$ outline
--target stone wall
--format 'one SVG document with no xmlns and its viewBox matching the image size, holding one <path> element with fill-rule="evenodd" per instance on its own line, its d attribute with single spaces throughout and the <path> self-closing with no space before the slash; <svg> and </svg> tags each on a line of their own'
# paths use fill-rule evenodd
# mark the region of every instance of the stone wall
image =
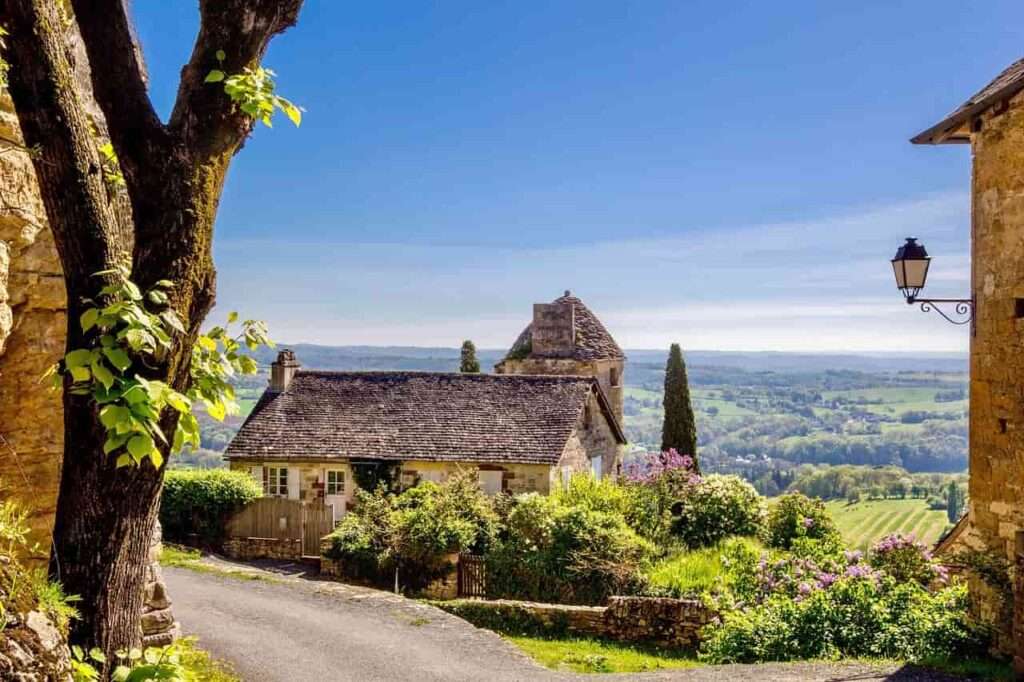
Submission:
<svg viewBox="0 0 1024 682">
<path fill-rule="evenodd" d="M 298 560 L 302 558 L 302 539 L 289 539 L 246 537 L 227 538 L 223 543 L 223 553 L 232 559 L 249 560 L 267 558 L 271 559 Z"/>
<path fill-rule="evenodd" d="M 576 427 L 568 440 L 559 462 L 559 467 L 568 467 L 573 471 L 591 471 L 591 458 L 601 455 L 602 475 L 616 475 L 620 472 L 622 457 L 622 449 L 607 420 L 601 416 L 600 406 L 595 394 L 588 399 L 584 412 L 578 418 Z"/>
<path fill-rule="evenodd" d="M 972 288 L 976 299 L 975 334 L 971 340 L 970 431 L 970 528 L 959 543 L 965 546 L 988 549 L 1012 561 L 1015 530 L 1024 529 L 1024 354 L 1020 352 L 1024 341 L 1024 151 L 1024 94 L 1017 94 L 1005 110 L 991 109 L 982 116 L 979 130 L 972 135 L 973 166 L 972 247 Z M 999 605 L 988 603 L 981 590 L 973 590 L 979 598 L 978 608 L 989 615 L 1001 612 Z"/>
<path fill-rule="evenodd" d="M 506 627 L 555 635 L 567 634 L 596 637 L 627 642 L 645 642 L 673 648 L 695 649 L 700 643 L 700 631 L 716 614 L 697 600 L 683 600 L 663 598 L 629 597 L 612 597 L 607 606 L 584 606 L 549 604 L 508 600 L 457 600 L 435 603 L 438 607 L 463 618 L 481 627 L 501 628 Z"/>
<path fill-rule="evenodd" d="M 35 179 L 31 160 L 25 152 L 0 140 L 0 482 L 5 487 L 2 494 L 16 497 L 30 512 L 31 540 L 40 547 L 36 560 L 42 562 L 48 556 L 58 488 L 63 445 L 63 424 L 60 394 L 39 381 L 42 374 L 64 353 L 66 306 L 63 279 L 57 255 Z M 0 90 L 0 137 L 20 144 L 21 136 L 9 97 Z"/>
</svg>

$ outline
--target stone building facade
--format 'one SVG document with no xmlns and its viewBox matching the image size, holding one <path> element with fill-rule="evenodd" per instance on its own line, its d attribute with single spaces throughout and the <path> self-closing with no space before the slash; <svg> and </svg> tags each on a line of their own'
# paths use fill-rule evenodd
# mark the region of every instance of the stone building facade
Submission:
<svg viewBox="0 0 1024 682">
<path fill-rule="evenodd" d="M 1013 563 L 1016 533 L 1024 529 L 1024 325 L 1024 60 L 1020 60 L 942 121 L 912 139 L 915 144 L 969 144 L 972 154 L 972 293 L 975 303 L 974 328 L 970 346 L 969 510 L 966 518 L 940 547 L 940 552 L 953 553 L 966 549 L 991 551 Z M 987 617 L 1002 621 L 1009 633 L 1009 611 L 1002 597 L 980 583 L 972 586 L 976 607 Z M 1024 622 L 1017 626 L 1024 635 Z"/>
<path fill-rule="evenodd" d="M 567 290 L 564 295 L 549 303 L 536 303 L 533 309 L 533 320 L 519 336 L 504 359 L 495 366 L 495 371 L 500 374 L 591 376 L 596 378 L 612 406 L 616 418 L 621 426 L 623 419 L 623 375 L 626 358 L 622 350 L 600 321 L 580 299 Z"/>
</svg>

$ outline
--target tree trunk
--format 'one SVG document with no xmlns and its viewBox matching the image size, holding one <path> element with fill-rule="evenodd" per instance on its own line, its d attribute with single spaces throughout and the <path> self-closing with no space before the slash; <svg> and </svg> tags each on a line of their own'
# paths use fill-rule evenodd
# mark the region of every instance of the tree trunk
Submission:
<svg viewBox="0 0 1024 682">
<path fill-rule="evenodd" d="M 214 299 L 213 224 L 229 163 L 252 129 L 253 121 L 234 105 L 220 87 L 203 81 L 213 67 L 235 73 L 260 61 L 271 38 L 295 23 L 302 0 L 200 0 L 200 31 L 189 64 L 185 67 L 171 121 L 165 126 L 153 111 L 123 0 L 72 0 L 74 18 L 66 4 L 47 0 L 0 0 L 0 22 L 10 33 L 5 57 L 10 64 L 9 87 L 26 144 L 37 151 L 32 158 L 65 276 L 68 305 L 67 349 L 85 348 L 89 341 L 78 325 L 84 298 L 94 298 L 104 282 L 93 274 L 122 263 L 132 264 L 132 277 L 144 290 L 162 278 L 173 281 L 170 304 L 185 324 L 186 333 L 174 336 L 172 350 L 158 360 L 147 359 L 145 374 L 184 392 L 189 386 L 191 349 Z M 103 453 L 105 434 L 92 399 L 64 392 L 65 449 L 50 568 L 67 593 L 80 596 L 81 619 L 73 622 L 72 642 L 101 648 L 112 662 L 114 651 L 140 646 L 144 578 L 164 473 L 146 461 L 142 466 L 117 468 L 114 457 Z M 99 150 L 107 130 L 126 182 L 123 190 L 107 186 Z M 174 433 L 177 412 L 167 410 L 160 421 L 164 433 Z M 92 81 L 83 83 L 74 66 L 87 61 Z"/>
</svg>

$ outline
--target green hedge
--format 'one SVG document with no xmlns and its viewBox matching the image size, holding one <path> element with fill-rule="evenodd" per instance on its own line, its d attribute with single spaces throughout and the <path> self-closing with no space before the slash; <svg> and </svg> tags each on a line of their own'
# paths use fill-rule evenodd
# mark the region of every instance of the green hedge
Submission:
<svg viewBox="0 0 1024 682">
<path fill-rule="evenodd" d="M 160 518 L 165 539 L 181 543 L 198 542 L 205 545 L 215 545 L 223 539 L 224 526 L 230 516 L 245 505 L 262 495 L 261 485 L 246 472 L 214 469 L 210 470 L 171 470 L 166 474 L 160 509 Z"/>
</svg>

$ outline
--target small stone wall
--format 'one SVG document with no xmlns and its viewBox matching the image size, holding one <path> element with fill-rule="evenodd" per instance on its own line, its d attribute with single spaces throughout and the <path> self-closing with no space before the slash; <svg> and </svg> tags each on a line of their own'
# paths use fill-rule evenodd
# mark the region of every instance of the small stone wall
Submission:
<svg viewBox="0 0 1024 682">
<path fill-rule="evenodd" d="M 682 600 L 666 598 L 612 597 L 608 606 L 576 606 L 505 600 L 458 600 L 436 603 L 438 607 L 482 627 L 501 629 L 535 630 L 543 633 L 584 635 L 627 642 L 646 642 L 674 648 L 696 648 L 700 641 L 700 630 L 715 617 L 715 613 L 696 600 Z"/>
<path fill-rule="evenodd" d="M 23 622 L 19 620 L 12 614 L 7 615 L 9 621 L 7 627 L 0 629 L 0 679 L 22 682 L 71 682 L 71 663 L 69 649 L 65 637 L 46 616 L 39 612 L 33 611 L 28 613 Z"/>
<path fill-rule="evenodd" d="M 302 556 L 302 539 L 285 539 L 250 537 L 227 538 L 223 543 L 223 550 L 225 555 L 231 558 L 242 560 L 248 560 L 266 558 L 272 559 L 299 560 Z"/>
</svg>

